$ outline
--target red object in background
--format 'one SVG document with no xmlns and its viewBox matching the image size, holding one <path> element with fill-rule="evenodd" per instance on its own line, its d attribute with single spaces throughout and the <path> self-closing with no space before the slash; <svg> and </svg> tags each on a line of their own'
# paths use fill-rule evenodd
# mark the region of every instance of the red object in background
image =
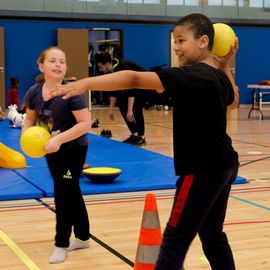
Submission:
<svg viewBox="0 0 270 270">
<path fill-rule="evenodd" d="M 8 106 L 11 105 L 18 105 L 19 101 L 19 93 L 17 88 L 10 88 L 8 91 Z"/>
<path fill-rule="evenodd" d="M 270 80 L 261 80 L 260 83 L 260 85 L 270 85 Z"/>
<path fill-rule="evenodd" d="M 85 163 L 83 167 L 83 169 L 91 167 L 90 166 L 90 165 L 86 163 Z"/>
</svg>

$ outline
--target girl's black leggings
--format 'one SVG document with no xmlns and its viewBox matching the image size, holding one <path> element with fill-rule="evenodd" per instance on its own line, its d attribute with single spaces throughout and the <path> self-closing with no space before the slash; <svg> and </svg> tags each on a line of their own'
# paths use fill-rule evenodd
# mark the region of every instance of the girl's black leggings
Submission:
<svg viewBox="0 0 270 270">
<path fill-rule="evenodd" d="M 69 241 L 72 231 L 73 226 L 75 237 L 84 241 L 88 240 L 90 236 L 89 220 L 83 197 L 80 189 L 79 180 L 85 160 L 87 151 L 87 145 L 59 151 L 55 153 L 46 155 L 46 160 L 54 182 L 54 195 L 56 211 L 56 226 L 55 245 L 58 247 L 69 247 Z"/>
</svg>

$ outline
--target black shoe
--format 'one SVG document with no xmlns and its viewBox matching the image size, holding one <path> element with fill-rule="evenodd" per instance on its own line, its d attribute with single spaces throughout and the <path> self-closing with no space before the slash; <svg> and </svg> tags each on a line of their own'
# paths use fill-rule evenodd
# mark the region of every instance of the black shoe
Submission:
<svg viewBox="0 0 270 270">
<path fill-rule="evenodd" d="M 107 137 L 110 138 L 112 137 L 112 133 L 111 130 L 107 130 Z"/>
<path fill-rule="evenodd" d="M 136 136 L 136 137 L 132 142 L 133 145 L 140 146 L 145 146 L 146 145 L 146 141 L 145 138 L 144 138 L 140 136 Z"/>
<path fill-rule="evenodd" d="M 105 129 L 104 131 L 104 128 L 101 132 L 100 136 L 106 137 L 107 138 L 111 138 L 112 137 L 112 133 L 111 130 L 109 130 Z"/>
<path fill-rule="evenodd" d="M 136 136 L 135 135 L 131 135 L 130 137 L 123 141 L 121 142 L 125 143 L 132 144 L 131 142 L 133 141 Z"/>
<path fill-rule="evenodd" d="M 122 142 L 138 146 L 142 146 L 146 145 L 146 141 L 143 137 L 139 136 L 132 135 L 127 139 Z"/>
<path fill-rule="evenodd" d="M 99 120 L 97 119 L 96 118 L 93 122 L 91 127 L 94 128 L 98 128 L 99 126 Z"/>
<path fill-rule="evenodd" d="M 103 129 L 100 134 L 100 136 L 105 136 L 105 130 Z"/>
</svg>

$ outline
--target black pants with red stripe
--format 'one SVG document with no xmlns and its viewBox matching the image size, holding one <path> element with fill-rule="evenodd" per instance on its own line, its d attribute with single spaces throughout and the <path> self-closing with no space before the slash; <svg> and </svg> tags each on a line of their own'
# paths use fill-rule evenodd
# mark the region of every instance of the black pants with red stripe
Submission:
<svg viewBox="0 0 270 270">
<path fill-rule="evenodd" d="M 89 220 L 83 197 L 82 197 L 79 180 L 84 164 L 87 151 L 87 146 L 83 146 L 64 150 L 60 150 L 57 152 L 46 156 L 47 163 L 53 179 L 54 181 L 54 195 L 56 211 L 56 228 L 55 245 L 58 247 L 69 247 L 69 241 L 72 231 L 73 226 L 75 237 L 84 241 L 88 240 L 90 236 L 89 227 Z"/>
<path fill-rule="evenodd" d="M 237 176 L 238 168 L 231 168 L 231 169 L 211 171 L 193 175 L 184 175 L 179 178 L 177 182 L 177 188 L 171 215 L 163 235 L 163 239 L 155 270 L 179 270 L 182 268 L 186 254 L 191 243 L 198 232 L 202 244 L 203 250 L 213 270 L 235 270 L 234 258 L 226 235 L 223 231 L 223 225 L 225 218 L 227 206 L 231 185 Z"/>
</svg>

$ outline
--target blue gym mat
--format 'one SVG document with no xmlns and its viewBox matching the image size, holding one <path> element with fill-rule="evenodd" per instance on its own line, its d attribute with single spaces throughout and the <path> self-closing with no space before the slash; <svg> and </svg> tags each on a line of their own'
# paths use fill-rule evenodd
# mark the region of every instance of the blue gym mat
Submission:
<svg viewBox="0 0 270 270">
<path fill-rule="evenodd" d="M 99 136 L 89 134 L 89 146 L 86 161 L 91 167 L 115 167 L 121 169 L 122 173 L 114 182 L 110 183 L 97 184 L 90 181 L 86 176 L 82 175 L 80 181 L 82 191 L 84 195 L 89 194 L 98 194 L 139 191 L 170 189 L 174 189 L 177 178 L 174 174 L 173 159 L 167 156 L 149 151 L 132 145 L 130 145 Z M 45 158 L 40 158 L 36 159 L 26 156 L 27 163 L 27 167 L 23 169 L 6 169 L 0 168 L 0 200 L 29 199 L 34 198 L 53 197 L 53 182 L 46 164 Z M 9 127 L 7 120 L 0 122 L 0 142 L 17 151 L 21 151 L 19 143 L 21 129 L 14 129 Z M 244 178 L 238 176 L 238 180 L 242 183 Z"/>
<path fill-rule="evenodd" d="M 36 187 L 32 184 L 28 182 L 24 179 L 16 172 L 12 170 L 2 168 L 1 170 L 0 168 L 0 200 L 22 199 L 35 198 L 40 198 L 44 196 L 46 194 L 43 194 L 41 190 Z"/>
</svg>

